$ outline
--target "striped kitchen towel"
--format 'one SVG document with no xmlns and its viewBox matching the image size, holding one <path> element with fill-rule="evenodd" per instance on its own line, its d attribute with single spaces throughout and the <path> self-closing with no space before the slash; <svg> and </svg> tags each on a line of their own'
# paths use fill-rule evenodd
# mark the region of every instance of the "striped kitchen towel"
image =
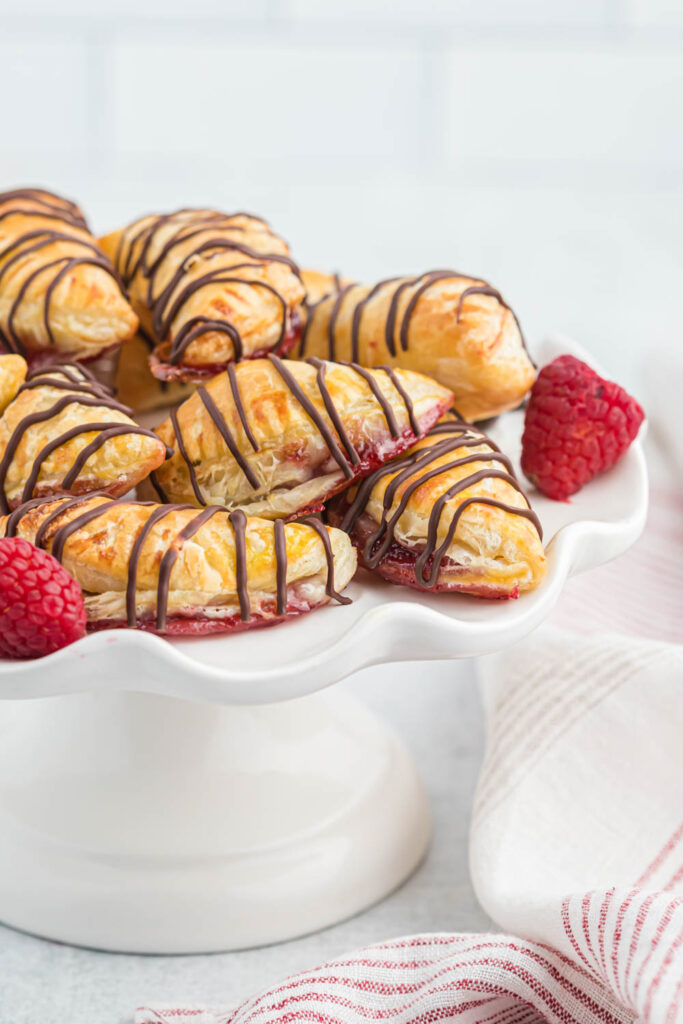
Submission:
<svg viewBox="0 0 683 1024">
<path fill-rule="evenodd" d="M 578 640 L 566 631 L 542 630 L 513 652 L 483 660 L 482 682 L 488 717 L 487 751 L 476 796 L 471 833 L 471 873 L 480 902 L 507 935 L 420 935 L 373 946 L 294 977 L 229 1011 L 174 1008 L 141 1008 L 137 1024 L 346 1024 L 375 1021 L 412 1024 L 452 1021 L 462 1024 L 618 1024 L 639 1020 L 654 1024 L 683 1023 L 683 647 L 614 635 Z"/>
</svg>

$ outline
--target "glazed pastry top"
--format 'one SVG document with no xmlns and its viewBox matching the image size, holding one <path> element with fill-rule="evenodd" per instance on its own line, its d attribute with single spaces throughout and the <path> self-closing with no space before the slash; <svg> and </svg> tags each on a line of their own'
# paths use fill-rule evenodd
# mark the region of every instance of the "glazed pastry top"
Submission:
<svg viewBox="0 0 683 1024">
<path fill-rule="evenodd" d="M 453 271 L 432 271 L 413 278 L 397 277 L 373 285 L 348 284 L 309 307 L 304 335 L 293 353 L 299 358 L 307 355 L 353 361 L 369 367 L 384 363 L 422 372 L 453 390 L 457 409 L 468 420 L 483 419 L 519 405 L 535 378 L 534 366 L 527 353 L 518 321 L 499 293 L 487 283 Z"/>
<path fill-rule="evenodd" d="M 0 194 L 0 347 L 7 351 L 29 356 L 46 349 L 73 359 L 90 359 L 132 337 L 138 321 L 123 294 L 121 284 L 109 260 L 98 246 L 77 205 L 45 191 L 36 189 L 19 189 Z"/>
<path fill-rule="evenodd" d="M 283 361 L 274 357 L 240 363 L 202 387 L 158 428 L 159 436 L 176 452 L 156 475 L 161 497 L 198 504 L 227 504 L 265 515 L 285 515 L 314 506 L 349 481 L 380 464 L 422 435 L 451 403 L 451 392 L 426 377 L 407 371 L 363 368 L 314 360 L 310 362 Z"/>
<path fill-rule="evenodd" d="M 36 495 L 64 492 L 81 493 L 102 489 L 119 495 L 133 486 L 161 464 L 167 456 L 166 447 L 155 434 L 134 423 L 127 408 L 113 398 L 110 390 L 95 380 L 86 368 L 76 364 L 58 364 L 30 372 L 0 418 L 0 509 L 4 511 Z M 17 372 L 14 365 L 6 368 L 7 360 L 0 360 L 0 392 L 3 388 L 3 379 L 10 378 L 14 387 Z"/>
<path fill-rule="evenodd" d="M 185 364 L 201 367 L 222 364 L 284 347 L 294 312 L 304 299 L 304 288 L 295 264 L 289 257 L 287 244 L 261 219 L 245 213 L 226 215 L 215 210 L 182 210 L 166 215 L 148 215 L 100 240 L 126 284 L 146 333 L 156 341 L 158 360 L 174 365 Z"/>
<path fill-rule="evenodd" d="M 285 610 L 288 587 L 311 584 L 318 604 L 326 596 L 345 601 L 338 593 L 349 582 L 356 569 L 355 553 L 346 535 L 315 520 L 289 523 L 267 521 L 217 507 L 199 511 L 185 506 L 154 504 L 92 496 L 28 504 L 0 521 L 0 529 L 5 536 L 19 535 L 50 551 L 72 573 L 87 595 L 102 595 L 102 599 L 90 603 L 89 612 L 107 617 L 123 614 L 134 625 L 139 607 L 146 608 L 145 593 L 153 602 L 159 628 L 164 628 L 167 613 L 185 607 L 215 609 L 230 603 L 237 604 L 243 621 L 249 618 L 251 600 L 274 599 L 279 613 Z"/>
<path fill-rule="evenodd" d="M 545 569 L 541 526 L 517 480 L 512 464 L 483 432 L 451 415 L 441 420 L 428 434 L 401 457 L 379 469 L 338 499 L 338 514 L 332 519 L 352 534 L 363 518 L 363 563 L 370 568 L 377 568 L 395 543 L 416 554 L 415 575 L 418 585 L 431 588 L 442 582 L 452 565 L 471 573 L 488 573 L 488 583 L 497 583 L 500 570 L 511 565 L 523 567 L 521 586 L 527 590 L 541 581 Z"/>
</svg>

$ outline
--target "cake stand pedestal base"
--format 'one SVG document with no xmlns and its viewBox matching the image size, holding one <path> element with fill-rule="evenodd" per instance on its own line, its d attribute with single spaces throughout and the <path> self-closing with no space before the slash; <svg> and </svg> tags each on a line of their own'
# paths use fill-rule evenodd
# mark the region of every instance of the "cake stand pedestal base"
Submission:
<svg viewBox="0 0 683 1024">
<path fill-rule="evenodd" d="M 0 921 L 51 939 L 108 950 L 147 953 L 188 953 L 238 949 L 291 939 L 338 922 L 384 897 L 412 872 L 426 851 L 431 826 L 426 798 L 407 750 L 368 711 L 342 694 L 328 692 L 285 703 L 255 707 L 218 707 L 145 694 L 103 692 L 31 701 L 5 701 L 0 708 Z"/>
</svg>

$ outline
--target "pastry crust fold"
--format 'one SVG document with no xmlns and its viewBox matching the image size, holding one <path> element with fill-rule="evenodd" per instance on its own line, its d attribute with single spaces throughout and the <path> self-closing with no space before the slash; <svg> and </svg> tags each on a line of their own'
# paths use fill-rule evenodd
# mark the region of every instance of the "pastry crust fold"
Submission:
<svg viewBox="0 0 683 1024">
<path fill-rule="evenodd" d="M 354 361 L 369 367 L 384 364 L 409 369 L 429 375 L 453 391 L 457 409 L 464 418 L 471 421 L 490 417 L 520 405 L 536 375 L 516 317 L 497 291 L 485 282 L 453 271 L 434 271 L 412 278 L 393 278 L 371 286 L 356 284 L 346 285 L 308 306 L 306 326 L 301 340 L 291 353 L 293 359 L 307 356 Z"/>
<path fill-rule="evenodd" d="M 5 512 L 32 498 L 62 493 L 81 494 L 102 491 L 115 496 L 124 494 L 160 465 L 168 454 L 165 445 L 155 434 L 137 425 L 128 414 L 130 410 L 113 399 L 110 390 L 95 380 L 84 367 L 77 364 L 60 364 L 31 371 L 0 419 L 0 510 Z M 11 378 L 11 388 L 17 383 L 14 364 L 5 371 L 6 360 L 0 360 L 0 393 L 4 389 L 3 378 Z"/>
<path fill-rule="evenodd" d="M 254 358 L 271 351 L 284 353 L 299 338 L 304 287 L 284 241 L 261 219 L 242 213 L 230 215 L 207 209 L 182 210 L 170 214 L 146 216 L 99 240 L 130 291 L 131 300 L 146 334 L 156 342 L 150 365 L 155 376 L 169 380 L 204 380 L 225 369 L 228 363 L 244 358 Z"/>
<path fill-rule="evenodd" d="M 332 494 L 403 451 L 428 429 L 452 403 L 451 393 L 433 380 L 408 371 L 370 370 L 343 364 L 284 361 L 272 356 L 268 359 L 240 363 L 199 389 L 157 429 L 159 435 L 176 453 L 155 475 L 161 499 L 199 504 L 221 504 L 271 518 L 317 508 Z"/>
<path fill-rule="evenodd" d="M 110 261 L 98 246 L 77 205 L 46 191 L 37 189 L 20 189 L 0 194 L 0 348 L 23 355 L 32 362 L 46 357 L 50 359 L 90 360 L 131 338 L 137 327 L 137 319 L 126 298 Z"/>
<path fill-rule="evenodd" d="M 360 563 L 390 581 L 423 590 L 459 592 L 487 598 L 515 597 L 538 586 L 544 576 L 545 562 L 540 525 L 517 481 L 510 461 L 480 430 L 449 415 L 400 458 L 378 470 L 359 485 L 341 494 L 328 508 L 328 521 L 348 531 L 358 549 Z"/>
<path fill-rule="evenodd" d="M 93 497 L 29 503 L 0 521 L 0 535 L 23 537 L 52 553 L 71 572 L 83 590 L 90 630 L 128 625 L 163 634 L 190 635 L 232 631 L 271 624 L 326 603 L 331 597 L 348 604 L 340 594 L 357 568 L 355 552 L 346 534 L 317 522 L 276 523 L 215 507 L 199 511 L 183 506 L 170 506 Z"/>
</svg>

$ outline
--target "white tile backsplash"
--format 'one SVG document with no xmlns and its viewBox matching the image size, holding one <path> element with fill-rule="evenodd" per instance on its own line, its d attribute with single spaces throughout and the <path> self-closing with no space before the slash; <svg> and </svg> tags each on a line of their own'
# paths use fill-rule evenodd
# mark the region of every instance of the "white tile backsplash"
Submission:
<svg viewBox="0 0 683 1024">
<path fill-rule="evenodd" d="M 121 153 L 181 155 L 192 160 L 198 172 L 207 160 L 223 159 L 227 167 L 265 165 L 276 175 L 281 164 L 300 167 L 325 161 L 390 163 L 396 159 L 410 161 L 420 142 L 421 56 L 407 51 L 338 46 L 331 39 L 314 48 L 287 42 L 266 42 L 256 45 L 194 37 L 186 42 L 122 41 L 115 46 L 111 87 L 115 101 L 113 127 L 115 148 Z M 164 83 L 160 101 L 159 83 Z"/>
<path fill-rule="evenodd" d="M 510 47 L 490 46 L 476 49 L 454 48 L 450 54 L 444 130 L 445 152 L 453 165 L 468 165 L 502 173 L 507 165 L 523 163 L 535 174 L 546 174 L 557 164 L 562 174 L 573 165 L 604 165 L 618 175 L 628 167 L 653 168 L 675 165 L 683 170 L 683 150 L 680 131 L 674 127 L 683 123 L 683 61 L 679 52 L 608 47 Z"/>
<path fill-rule="evenodd" d="M 0 30 L 0 94 L 3 98 L 1 115 L 2 135 L 0 154 L 11 162 L 19 154 L 71 153 L 82 159 L 87 147 L 87 53 L 83 42 L 72 41 L 60 34 L 51 39 L 43 35 L 35 37 Z"/>
<path fill-rule="evenodd" d="M 625 14 L 629 23 L 635 26 L 659 27 L 665 29 L 673 27 L 683 28 L 683 3 L 679 0 L 626 0 Z"/>
<path fill-rule="evenodd" d="M 569 26 L 600 27 L 610 23 L 612 16 L 612 5 L 609 0 L 574 0 L 570 2 L 558 2 L 554 0 L 487 0 L 345 0 L 335 3 L 318 0 L 282 0 L 282 8 L 286 14 L 303 23 L 317 22 L 328 23 L 340 22 L 352 18 L 362 24 L 381 22 L 388 26 L 396 22 L 403 24 L 484 27 L 489 29 Z"/>
</svg>

